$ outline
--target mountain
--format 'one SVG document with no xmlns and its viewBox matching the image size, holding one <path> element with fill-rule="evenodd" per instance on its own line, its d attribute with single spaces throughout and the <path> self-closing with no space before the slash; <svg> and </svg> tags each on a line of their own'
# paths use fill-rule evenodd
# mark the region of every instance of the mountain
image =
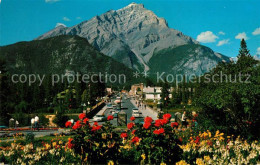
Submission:
<svg viewBox="0 0 260 165">
<path fill-rule="evenodd" d="M 6 62 L 6 67 L 7 71 L 11 73 L 40 74 L 61 74 L 74 73 L 78 72 L 82 74 L 87 74 L 100 73 L 109 75 L 113 74 L 117 75 L 122 74 L 126 75 L 126 80 L 129 82 L 133 82 L 132 70 L 124 65 L 105 55 L 96 50 L 93 46 L 89 44 L 87 40 L 78 36 L 61 35 L 61 36 L 52 37 L 47 39 L 31 41 L 29 42 L 21 42 L 14 44 L 6 46 L 0 47 L 0 57 L 4 58 Z"/>
<path fill-rule="evenodd" d="M 193 44 L 186 44 L 188 45 L 184 45 L 174 48 L 164 49 L 159 51 L 154 54 L 150 61 L 149 61 L 151 66 L 155 66 L 151 69 L 151 73 L 158 72 L 162 73 L 163 72 L 175 74 L 185 74 L 190 75 L 192 74 L 201 75 L 209 71 L 209 68 L 216 66 L 218 62 L 222 62 L 229 61 L 229 57 L 224 56 L 218 53 L 213 52 L 210 48 L 201 45 Z"/>
<path fill-rule="evenodd" d="M 158 53 L 173 51 L 180 46 L 186 45 L 190 46 L 192 45 L 194 49 L 189 49 L 189 51 L 182 50 L 182 54 L 170 56 L 175 53 L 169 53 L 165 56 L 161 55 L 163 58 L 178 59 L 182 60 L 183 57 L 189 56 L 190 60 L 188 68 L 192 68 L 193 62 L 197 65 L 202 64 L 208 64 L 207 67 L 195 67 L 193 70 L 195 74 L 208 71 L 219 61 L 230 61 L 225 56 L 215 53 L 208 48 L 207 54 L 203 55 L 203 50 L 197 41 L 177 30 L 170 28 L 167 23 L 166 20 L 155 15 L 152 11 L 148 10 L 141 4 L 131 3 L 130 5 L 118 10 L 111 10 L 99 16 L 96 16 L 89 20 L 74 26 L 70 27 L 59 26 L 37 38 L 39 40 L 59 35 L 77 35 L 86 39 L 98 50 L 103 53 L 126 65 L 127 67 L 141 71 L 145 70 L 148 71 L 156 71 L 156 66 L 161 64 L 161 60 L 165 62 L 166 68 L 179 68 L 180 66 L 173 67 L 172 60 L 169 62 L 159 58 Z M 180 61 L 175 61 L 173 62 L 180 65 Z M 199 53 L 201 58 L 196 58 Z M 171 72 L 171 70 L 164 70 L 167 72 Z M 182 72 L 187 72 L 184 68 Z M 211 56 L 203 58 L 203 56 L 207 56 Z M 177 56 L 181 56 L 178 58 L 174 58 Z M 158 63 L 154 59 L 159 60 Z M 197 61 L 199 60 L 205 60 L 203 61 Z"/>
</svg>

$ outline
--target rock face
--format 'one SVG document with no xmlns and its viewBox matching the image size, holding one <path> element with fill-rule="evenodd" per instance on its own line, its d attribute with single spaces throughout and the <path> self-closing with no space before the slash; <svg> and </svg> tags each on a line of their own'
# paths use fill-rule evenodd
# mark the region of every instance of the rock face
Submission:
<svg viewBox="0 0 260 165">
<path fill-rule="evenodd" d="M 131 68 L 141 71 L 156 70 L 150 61 L 154 56 L 158 52 L 165 49 L 173 49 L 183 45 L 195 45 L 199 46 L 199 43 L 195 40 L 179 31 L 169 28 L 165 19 L 157 17 L 152 11 L 145 9 L 142 4 L 131 3 L 130 5 L 118 10 L 111 10 L 99 16 L 96 16 L 89 20 L 81 23 L 72 27 L 59 26 L 37 38 L 39 40 L 59 35 L 77 35 L 86 39 L 98 50 L 108 56 L 109 56 Z M 208 66 L 207 71 L 216 64 L 212 65 Z M 194 52 L 189 52 L 190 55 L 197 54 Z M 173 64 L 165 63 L 165 65 L 171 65 Z M 198 70 L 200 73 L 202 70 Z M 204 61 L 203 63 L 208 63 Z"/>
</svg>

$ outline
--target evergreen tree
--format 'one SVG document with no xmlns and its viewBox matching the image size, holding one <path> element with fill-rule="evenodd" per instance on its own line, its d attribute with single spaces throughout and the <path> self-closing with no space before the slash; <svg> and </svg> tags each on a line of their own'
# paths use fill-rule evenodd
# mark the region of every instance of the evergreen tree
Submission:
<svg viewBox="0 0 260 165">
<path fill-rule="evenodd" d="M 163 106 L 164 107 L 168 106 L 169 100 L 169 85 L 167 81 L 165 81 L 162 85 L 161 100 L 161 102 Z"/>
<path fill-rule="evenodd" d="M 249 68 L 255 65 L 256 63 L 257 65 L 257 61 L 249 54 L 249 50 L 247 49 L 247 45 L 245 40 L 243 38 L 241 41 L 239 53 L 238 57 L 237 66 L 238 64 L 237 70 L 240 71 L 245 71 L 246 74 L 249 71 L 245 68 Z"/>
<path fill-rule="evenodd" d="M 9 87 L 8 82 L 7 75 L 5 67 L 6 62 L 5 61 L 5 60 L 0 58 L 0 71 L 1 69 L 0 78 L 0 114 L 1 118 L 0 119 L 0 124 L 7 124 L 10 116 L 8 114 L 7 103 L 9 94 Z"/>
<path fill-rule="evenodd" d="M 246 56 L 250 56 L 249 51 L 247 48 L 247 45 L 245 40 L 243 39 L 242 39 L 240 44 L 240 48 L 238 58 Z"/>
</svg>

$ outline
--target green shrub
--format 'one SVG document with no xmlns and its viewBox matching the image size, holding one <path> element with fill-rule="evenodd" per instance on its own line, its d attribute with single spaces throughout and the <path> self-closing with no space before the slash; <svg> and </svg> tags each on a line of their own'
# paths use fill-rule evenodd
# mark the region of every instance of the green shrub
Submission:
<svg viewBox="0 0 260 165">
<path fill-rule="evenodd" d="M 27 135 L 26 133 L 26 143 L 30 143 L 34 142 L 34 137 L 36 136 L 32 133 L 28 133 Z"/>
<path fill-rule="evenodd" d="M 59 127 L 64 127 L 65 126 L 64 123 L 69 120 L 69 117 L 65 115 L 61 112 L 60 113 L 59 111 L 55 117 L 54 121 L 52 122 L 56 123 Z"/>
</svg>

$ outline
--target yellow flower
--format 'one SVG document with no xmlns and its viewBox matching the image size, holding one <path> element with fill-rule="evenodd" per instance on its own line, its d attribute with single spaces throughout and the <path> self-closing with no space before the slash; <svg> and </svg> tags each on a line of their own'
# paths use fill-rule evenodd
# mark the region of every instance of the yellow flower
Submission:
<svg viewBox="0 0 260 165">
<path fill-rule="evenodd" d="M 108 163 L 108 165 L 114 165 L 114 163 L 111 159 Z"/>
<path fill-rule="evenodd" d="M 208 156 L 204 156 L 204 159 L 207 163 L 210 159 L 210 157 Z"/>
<path fill-rule="evenodd" d="M 166 163 L 162 162 L 161 161 L 160 165 L 166 165 Z"/>
<path fill-rule="evenodd" d="M 204 161 L 200 158 L 197 158 L 196 160 L 196 164 L 199 165 L 204 165 Z"/>
<path fill-rule="evenodd" d="M 50 149 L 51 147 L 48 143 L 45 145 L 46 149 Z"/>
<path fill-rule="evenodd" d="M 59 143 L 60 144 L 64 143 L 60 140 Z"/>
<path fill-rule="evenodd" d="M 53 142 L 52 145 L 54 147 L 58 144 L 55 142 Z"/>
<path fill-rule="evenodd" d="M 208 130 L 207 131 L 209 138 L 212 136 L 211 132 Z"/>
<path fill-rule="evenodd" d="M 98 148 L 100 144 L 98 143 L 94 143 Z"/>
<path fill-rule="evenodd" d="M 145 154 L 142 154 L 141 156 L 144 161 L 146 157 Z"/>
<path fill-rule="evenodd" d="M 176 165 L 188 165 L 185 160 L 182 160 L 178 162 L 177 161 Z"/>
</svg>

